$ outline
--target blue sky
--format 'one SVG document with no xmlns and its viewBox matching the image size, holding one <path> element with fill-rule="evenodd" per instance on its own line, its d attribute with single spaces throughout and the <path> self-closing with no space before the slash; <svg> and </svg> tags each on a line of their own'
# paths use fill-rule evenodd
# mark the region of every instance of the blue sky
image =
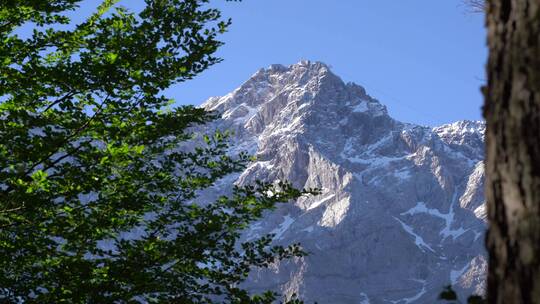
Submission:
<svg viewBox="0 0 540 304">
<path fill-rule="evenodd" d="M 227 2 L 223 0 L 216 0 L 211 3 L 223 11 L 224 16 L 232 18 L 233 23 L 228 33 L 221 36 L 225 44 L 217 54 L 225 60 L 206 71 L 193 80 L 174 86 L 166 92 L 180 104 L 199 104 L 211 96 L 224 95 L 236 88 L 258 69 L 274 63 L 292 64 L 304 59 L 324 62 L 331 66 L 333 71 L 344 80 L 357 83 L 365 87 L 369 94 L 378 99 L 387 106 L 392 116 L 402 121 L 430 125 L 436 125 L 462 119 L 480 120 L 482 99 L 479 89 L 485 79 L 484 68 L 487 54 L 482 14 L 469 14 L 459 0 L 244 0 L 240 2 Z M 76 17 L 86 16 L 99 1 L 85 0 Z M 123 0 L 121 4 L 135 9 L 142 4 L 142 0 Z"/>
<path fill-rule="evenodd" d="M 218 6 L 234 21 L 231 29 L 223 38 L 225 44 L 219 54 L 225 61 L 210 69 L 193 82 L 184 84 L 172 90 L 179 100 L 197 102 L 209 96 L 225 94 L 238 86 L 259 68 L 274 63 L 291 64 L 303 59 L 322 61 L 332 66 L 332 70 L 346 81 L 353 81 L 365 87 L 369 93 L 387 105 L 392 116 L 403 121 L 431 125 L 436 125 L 462 119 L 481 119 L 482 98 L 479 89 L 485 79 L 484 68 L 486 57 L 484 21 L 482 14 L 469 14 L 458 0 L 245 0 L 241 2 L 228 2 Z"/>
</svg>

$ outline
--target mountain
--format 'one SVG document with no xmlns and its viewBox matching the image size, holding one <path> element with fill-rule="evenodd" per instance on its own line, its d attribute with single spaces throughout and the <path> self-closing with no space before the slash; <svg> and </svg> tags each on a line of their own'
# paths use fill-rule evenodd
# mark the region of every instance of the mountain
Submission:
<svg viewBox="0 0 540 304">
<path fill-rule="evenodd" d="M 345 83 L 321 62 L 302 61 L 291 66 L 275 65 L 259 70 L 246 82 L 227 96 L 210 98 L 201 106 L 219 112 L 222 118 L 211 127 L 234 130 L 233 145 L 238 151 L 247 150 L 258 158 L 243 172 L 224 179 L 215 188 L 215 192 L 224 191 L 233 183 L 246 184 L 258 179 L 269 181 L 284 179 L 291 181 L 297 188 L 314 187 L 322 189 L 321 195 L 302 198 L 292 204 L 283 205 L 252 226 L 246 234 L 247 240 L 272 232 L 278 245 L 300 242 L 310 254 L 304 258 L 279 263 L 266 270 L 253 270 L 248 286 L 254 290 L 272 289 L 288 295 L 297 294 L 309 302 L 332 303 L 434 303 L 444 285 L 453 284 L 460 294 L 482 293 L 485 287 L 486 255 L 483 242 L 486 225 L 483 187 L 484 177 L 484 122 L 462 121 L 433 128 L 400 122 L 390 117 L 385 106 L 367 94 L 365 88 L 353 83 Z"/>
</svg>

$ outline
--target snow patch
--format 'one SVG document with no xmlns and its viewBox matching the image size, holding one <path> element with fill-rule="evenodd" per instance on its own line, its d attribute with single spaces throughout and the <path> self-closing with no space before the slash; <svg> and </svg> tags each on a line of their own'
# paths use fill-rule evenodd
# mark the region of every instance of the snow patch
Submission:
<svg viewBox="0 0 540 304">
<path fill-rule="evenodd" d="M 360 292 L 360 300 L 359 304 L 370 304 L 370 302 L 369 298 L 366 293 L 362 292 L 361 294 Z"/>
<path fill-rule="evenodd" d="M 405 168 L 393 173 L 393 176 L 397 178 L 397 179 L 404 180 L 411 178 L 411 172 L 409 168 Z"/>
<path fill-rule="evenodd" d="M 307 209 L 308 210 L 310 210 L 316 208 L 322 204 L 326 202 L 335 196 L 335 194 L 331 194 L 331 195 L 321 200 L 315 202 L 310 205 Z"/>
<path fill-rule="evenodd" d="M 260 235 L 258 231 L 262 229 L 262 224 L 261 222 L 257 222 L 253 224 L 252 224 L 246 237 L 246 240 L 249 241 L 259 237 Z"/>
<path fill-rule="evenodd" d="M 400 214 L 401 215 L 406 215 L 427 214 L 441 219 L 445 221 L 445 226 L 440 232 L 444 239 L 450 236 L 454 239 L 460 236 L 468 230 L 463 229 L 463 227 L 459 227 L 458 229 L 452 229 L 451 226 L 454 220 L 453 203 L 448 213 L 441 213 L 439 210 L 435 209 L 428 208 L 424 202 L 418 202 L 417 205 L 407 211 Z"/>
<path fill-rule="evenodd" d="M 404 298 L 403 301 L 405 301 L 405 304 L 413 303 L 419 299 L 427 292 L 426 287 L 427 286 L 423 285 L 421 290 L 415 295 L 412 297 L 408 298 Z"/>
<path fill-rule="evenodd" d="M 460 269 L 455 270 L 451 270 L 450 274 L 450 278 L 452 285 L 456 284 L 460 276 L 464 274 L 467 269 L 469 268 L 470 264 L 470 262 L 467 262 L 464 267 Z"/>
<path fill-rule="evenodd" d="M 438 127 L 433 128 L 432 131 L 436 133 L 441 137 L 456 136 L 461 136 L 472 133 L 478 133 L 483 135 L 485 133 L 485 129 L 486 125 L 484 121 L 475 121 L 461 120 L 463 121 L 458 121 L 450 124 L 446 124 Z"/>
<path fill-rule="evenodd" d="M 301 230 L 309 233 L 313 232 L 314 228 L 313 226 L 309 226 L 306 228 L 305 228 Z"/>
<path fill-rule="evenodd" d="M 352 107 L 352 112 L 354 113 L 358 113 L 367 112 L 369 109 L 366 101 L 360 101 L 360 103 L 359 104 Z"/>
<path fill-rule="evenodd" d="M 334 227 L 338 225 L 345 217 L 350 206 L 350 197 L 347 197 L 329 205 L 327 207 L 320 221 L 320 225 L 326 227 Z"/>
<path fill-rule="evenodd" d="M 275 234 L 274 239 L 274 240 L 278 240 L 282 239 L 283 234 L 285 233 L 292 224 L 294 221 L 294 220 L 291 216 L 287 215 L 284 217 L 284 221 L 275 229 L 270 232 L 271 234 Z"/>
<path fill-rule="evenodd" d="M 394 304 L 406 304 L 413 303 L 418 300 L 427 292 L 426 285 L 426 281 L 424 280 L 413 280 L 422 283 L 422 287 L 421 289 L 418 293 L 411 297 L 398 300 L 388 301 Z"/>
<path fill-rule="evenodd" d="M 406 224 L 397 218 L 395 216 L 394 219 L 398 221 L 401 225 L 404 230 L 409 234 L 414 237 L 416 246 L 422 250 L 424 252 L 426 252 L 425 248 L 426 249 L 427 249 L 435 253 L 435 252 L 432 247 L 427 244 L 423 239 L 422 237 L 415 233 L 414 232 L 412 227 Z"/>
</svg>

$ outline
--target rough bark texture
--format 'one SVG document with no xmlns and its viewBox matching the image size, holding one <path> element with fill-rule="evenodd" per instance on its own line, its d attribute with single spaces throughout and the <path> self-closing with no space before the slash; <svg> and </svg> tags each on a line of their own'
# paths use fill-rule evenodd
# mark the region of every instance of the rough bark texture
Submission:
<svg viewBox="0 0 540 304">
<path fill-rule="evenodd" d="M 540 0 L 488 0 L 487 17 L 489 54 L 488 68 L 488 84 L 485 92 L 486 98 L 484 113 L 487 123 L 486 142 L 487 146 L 486 189 L 490 226 L 487 238 L 487 245 L 489 252 L 488 303 L 540 303 Z"/>
</svg>

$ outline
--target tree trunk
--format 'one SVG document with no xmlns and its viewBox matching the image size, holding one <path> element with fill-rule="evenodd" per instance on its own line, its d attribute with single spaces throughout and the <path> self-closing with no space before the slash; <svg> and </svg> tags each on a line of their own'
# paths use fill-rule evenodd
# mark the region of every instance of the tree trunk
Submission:
<svg viewBox="0 0 540 304">
<path fill-rule="evenodd" d="M 487 4 L 487 17 L 489 58 L 487 66 L 488 74 L 488 84 L 485 90 L 485 100 L 484 115 L 487 121 L 486 142 L 487 147 L 486 172 L 487 184 L 486 193 L 489 221 L 490 225 L 487 240 L 489 254 L 488 293 L 488 303 L 540 303 L 540 0 L 490 0 Z"/>
</svg>

